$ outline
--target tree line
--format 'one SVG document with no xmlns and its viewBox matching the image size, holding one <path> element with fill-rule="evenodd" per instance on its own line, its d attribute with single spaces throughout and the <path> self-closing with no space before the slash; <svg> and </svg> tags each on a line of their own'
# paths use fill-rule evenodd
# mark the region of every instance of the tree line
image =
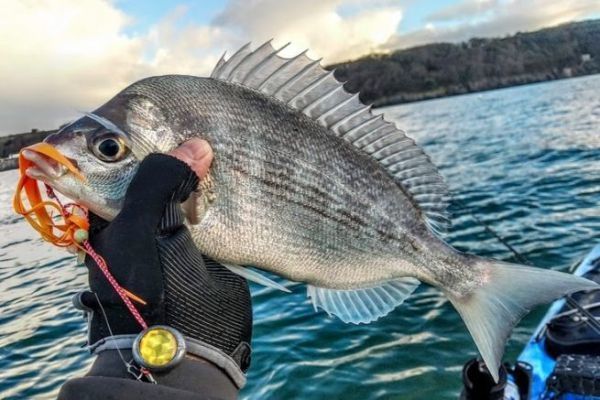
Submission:
<svg viewBox="0 0 600 400">
<path fill-rule="evenodd" d="M 336 68 L 336 78 L 347 81 L 345 88 L 352 92 L 360 91 L 362 100 L 377 106 L 478 91 L 574 76 L 600 73 L 600 19 L 565 24 L 528 33 L 520 33 L 502 38 L 474 38 L 462 43 L 437 43 L 396 51 L 389 54 L 373 54 L 354 61 L 333 65 L 327 68 Z"/>
</svg>

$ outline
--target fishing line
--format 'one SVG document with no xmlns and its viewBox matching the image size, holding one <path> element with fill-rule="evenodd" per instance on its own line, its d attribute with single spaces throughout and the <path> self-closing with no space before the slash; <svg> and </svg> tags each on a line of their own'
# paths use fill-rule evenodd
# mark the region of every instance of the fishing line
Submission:
<svg viewBox="0 0 600 400">
<path fill-rule="evenodd" d="M 102 314 L 104 320 L 111 337 L 115 337 L 111 327 L 103 306 L 97 294 L 98 293 L 93 292 Z M 129 370 L 130 362 L 125 361 L 125 359 L 119 347 L 117 346 L 116 345 L 116 349 L 119 355 L 119 356 L 128 370 Z"/>
<path fill-rule="evenodd" d="M 484 221 L 476 216 L 470 211 L 468 206 L 462 201 L 457 199 L 452 200 L 466 210 L 469 216 L 478 223 L 490 234 L 494 237 L 512 253 L 517 259 L 520 263 L 528 265 L 534 265 L 528 258 L 523 255 L 512 246 L 508 242 L 508 241 L 501 236 Z"/>
<path fill-rule="evenodd" d="M 553 317 L 550 321 L 552 321 L 562 316 L 579 313 L 584 317 L 583 321 L 589 325 L 594 331 L 600 335 L 600 322 L 588 309 L 599 305 L 600 303 L 596 303 L 583 306 L 570 295 L 564 296 L 566 302 L 571 308 L 571 310 L 561 313 Z M 454 199 L 455 202 L 465 209 L 470 217 L 481 225 L 489 233 L 508 249 L 522 263 L 528 265 L 533 266 L 533 263 L 512 246 L 500 235 L 485 222 L 470 212 L 466 204 L 458 199 Z"/>
<path fill-rule="evenodd" d="M 133 359 L 128 362 L 126 361 L 124 356 L 121 351 L 119 346 L 115 346 L 116 349 L 120 358 L 122 361 L 128 373 L 136 378 L 136 380 L 141 380 L 142 375 L 147 378 L 150 383 L 157 384 L 157 382 L 152 375 L 148 369 L 144 368 L 137 368 L 133 363 Z M 111 327 L 103 306 L 97 294 L 94 291 L 94 295 L 99 306 L 104 320 L 111 337 L 115 337 Z M 137 370 L 139 373 L 134 372 Z"/>
<path fill-rule="evenodd" d="M 98 254 L 92 247 L 88 240 L 84 240 L 81 244 L 82 244 L 86 252 L 95 262 L 113 288 L 125 304 L 131 314 L 141 327 L 144 330 L 149 327 L 137 309 L 130 300 L 125 291 L 110 272 L 107 264 L 103 257 Z"/>
</svg>

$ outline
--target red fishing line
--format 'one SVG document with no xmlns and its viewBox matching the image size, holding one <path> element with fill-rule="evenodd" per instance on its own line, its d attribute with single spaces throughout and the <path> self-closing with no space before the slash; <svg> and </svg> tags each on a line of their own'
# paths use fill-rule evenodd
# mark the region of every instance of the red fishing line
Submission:
<svg viewBox="0 0 600 400">
<path fill-rule="evenodd" d="M 39 187 L 39 182 L 26 174 L 28 168 L 35 165 L 24 157 L 22 152 L 27 149 L 40 153 L 64 166 L 72 173 L 81 180 L 86 180 L 73 163 L 72 163 L 52 146 L 46 143 L 39 143 L 22 150 L 19 159 L 19 165 L 20 177 L 15 195 L 13 199 L 13 206 L 16 212 L 24 217 L 40 234 L 42 238 L 60 247 L 69 247 L 74 246 L 88 254 L 96 263 L 142 329 L 147 329 L 148 326 L 130 298 L 141 304 L 146 305 L 145 301 L 122 287 L 112 275 L 106 262 L 93 248 L 87 239 L 89 224 L 87 217 L 87 210 L 79 204 L 74 203 L 62 204 L 49 185 L 44 184 L 47 197 L 53 201 L 43 200 Z M 51 216 L 51 209 L 58 211 L 59 215 Z M 84 216 L 74 214 L 78 209 Z M 29 202 L 28 209 L 23 197 Z"/>
</svg>

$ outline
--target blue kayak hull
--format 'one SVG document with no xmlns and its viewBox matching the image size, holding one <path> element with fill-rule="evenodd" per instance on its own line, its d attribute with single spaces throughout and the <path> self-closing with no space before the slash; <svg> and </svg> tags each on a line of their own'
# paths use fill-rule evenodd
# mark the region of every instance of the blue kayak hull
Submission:
<svg viewBox="0 0 600 400">
<path fill-rule="evenodd" d="M 546 388 L 546 382 L 553 372 L 556 365 L 556 359 L 549 354 L 546 350 L 544 333 L 546 328 L 546 324 L 561 310 L 565 304 L 565 300 L 561 299 L 554 302 L 551 306 L 527 344 L 518 358 L 519 362 L 529 364 L 531 368 L 532 379 L 530 389 L 530 399 L 544 399 Z M 580 276 L 587 274 L 594 268 L 593 261 L 600 257 L 600 243 L 591 251 L 579 265 L 573 273 Z M 558 398 L 566 400 L 595 399 L 600 399 L 600 397 L 594 397 L 571 394 L 563 394 Z"/>
</svg>

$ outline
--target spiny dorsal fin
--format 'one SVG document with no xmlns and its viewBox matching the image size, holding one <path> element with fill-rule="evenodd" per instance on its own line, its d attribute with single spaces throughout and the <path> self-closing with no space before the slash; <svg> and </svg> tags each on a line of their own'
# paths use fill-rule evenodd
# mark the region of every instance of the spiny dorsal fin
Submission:
<svg viewBox="0 0 600 400">
<path fill-rule="evenodd" d="M 422 212 L 425 220 L 431 229 L 436 232 L 444 230 L 448 226 L 449 221 L 446 210 L 448 203 L 448 191 L 443 179 L 435 166 L 419 146 L 392 123 L 385 120 L 382 115 L 374 115 L 370 107 L 361 103 L 357 94 L 348 93 L 334 76 L 332 71 L 327 71 L 320 66 L 319 60 L 312 60 L 303 52 L 294 57 L 286 58 L 279 54 L 283 48 L 275 49 L 269 41 L 252 51 L 248 43 L 226 60 L 223 56 L 211 74 L 211 78 L 241 85 L 282 101 L 292 108 L 303 113 L 331 131 L 335 135 L 349 142 L 378 161 L 395 179 Z"/>
</svg>

